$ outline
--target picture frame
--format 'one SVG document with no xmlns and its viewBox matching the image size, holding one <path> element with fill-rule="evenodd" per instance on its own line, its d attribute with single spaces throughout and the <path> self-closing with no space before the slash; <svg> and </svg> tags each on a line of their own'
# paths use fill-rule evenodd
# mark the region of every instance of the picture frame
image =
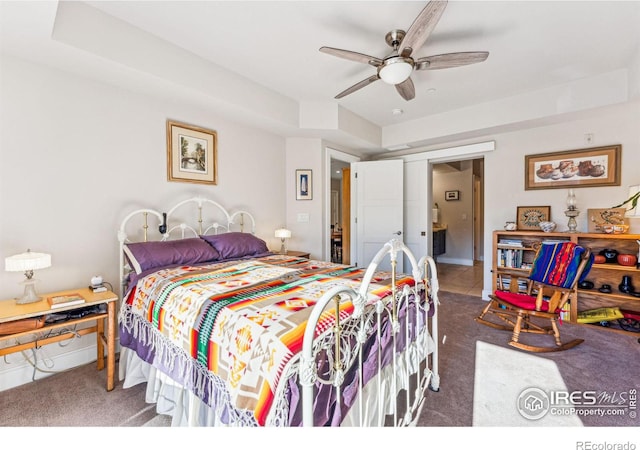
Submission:
<svg viewBox="0 0 640 450">
<path fill-rule="evenodd" d="M 216 185 L 218 180 L 217 173 L 217 132 L 212 130 L 167 119 L 166 127 L 167 131 L 167 171 L 168 181 L 207 184 Z"/>
<path fill-rule="evenodd" d="M 445 191 L 445 200 L 448 201 L 455 201 L 459 200 L 460 191 L 458 190 L 454 190 L 450 191 Z"/>
<path fill-rule="evenodd" d="M 296 169 L 296 200 L 312 200 L 313 198 L 312 187 L 313 189 L 312 178 L 312 169 Z"/>
<path fill-rule="evenodd" d="M 540 222 L 550 221 L 550 206 L 518 206 L 516 215 L 517 219 L 517 230 L 533 230 L 540 231 Z"/>
<path fill-rule="evenodd" d="M 621 182 L 621 145 L 606 146 L 539 154 L 525 155 L 525 190 L 585 187 L 606 186 L 619 186 Z"/>
<path fill-rule="evenodd" d="M 626 210 L 623 206 L 618 208 L 607 208 L 587 209 L 587 213 L 588 233 L 615 233 L 616 228 L 617 229 L 623 228 L 628 225 L 628 218 L 625 216 Z"/>
</svg>

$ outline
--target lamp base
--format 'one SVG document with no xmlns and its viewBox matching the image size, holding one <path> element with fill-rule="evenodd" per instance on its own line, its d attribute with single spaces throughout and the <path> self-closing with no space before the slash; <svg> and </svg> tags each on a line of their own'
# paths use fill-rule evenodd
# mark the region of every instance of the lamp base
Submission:
<svg viewBox="0 0 640 450">
<path fill-rule="evenodd" d="M 23 283 L 25 286 L 24 292 L 22 297 L 16 299 L 16 304 L 27 304 L 36 302 L 41 300 L 42 298 L 37 295 L 35 290 L 35 286 L 36 280 L 32 278 L 30 279 L 26 279 Z"/>
<path fill-rule="evenodd" d="M 285 255 L 287 252 L 285 238 L 281 238 L 281 243 L 280 254 Z"/>
</svg>

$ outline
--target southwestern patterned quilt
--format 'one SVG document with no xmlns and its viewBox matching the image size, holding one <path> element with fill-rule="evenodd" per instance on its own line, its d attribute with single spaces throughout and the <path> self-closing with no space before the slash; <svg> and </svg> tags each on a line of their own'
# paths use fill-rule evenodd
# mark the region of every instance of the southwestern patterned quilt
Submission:
<svg viewBox="0 0 640 450">
<path fill-rule="evenodd" d="M 261 258 L 192 266 L 171 267 L 159 270 L 137 279 L 127 295 L 120 314 L 120 329 L 121 345 L 133 349 L 144 360 L 171 376 L 193 392 L 207 404 L 224 412 L 224 404 L 249 415 L 259 425 L 264 425 L 284 370 L 301 350 L 304 331 L 311 309 L 322 295 L 334 286 L 347 284 L 357 290 L 366 269 L 281 255 L 272 255 Z M 369 291 L 370 301 L 389 296 L 391 273 L 377 272 Z M 335 311 L 328 308 L 315 333 L 329 329 L 333 323 Z M 343 301 L 340 313 L 341 320 L 352 313 L 353 305 Z M 413 278 L 399 274 L 396 286 L 414 285 Z"/>
</svg>

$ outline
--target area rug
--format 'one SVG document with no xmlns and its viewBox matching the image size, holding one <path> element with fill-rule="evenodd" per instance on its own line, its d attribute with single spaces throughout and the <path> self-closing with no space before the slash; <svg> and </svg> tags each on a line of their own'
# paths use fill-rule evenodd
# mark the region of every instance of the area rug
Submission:
<svg viewBox="0 0 640 450">
<path fill-rule="evenodd" d="M 576 414 L 563 409 L 559 414 L 555 408 L 550 407 L 549 396 L 553 392 L 567 392 L 567 387 L 555 362 L 550 360 L 516 350 L 508 349 L 481 341 L 476 341 L 476 350 L 473 405 L 473 426 L 525 426 L 530 427 L 565 426 L 583 426 L 582 422 Z"/>
</svg>

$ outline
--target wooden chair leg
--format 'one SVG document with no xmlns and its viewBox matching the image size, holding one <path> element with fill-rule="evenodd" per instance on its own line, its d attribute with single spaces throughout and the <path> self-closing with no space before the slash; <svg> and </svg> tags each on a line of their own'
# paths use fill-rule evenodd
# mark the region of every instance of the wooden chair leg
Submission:
<svg viewBox="0 0 640 450">
<path fill-rule="evenodd" d="M 517 343 L 518 343 L 519 339 L 519 336 L 522 324 L 523 318 L 522 312 L 519 312 L 516 321 L 516 323 L 513 330 L 512 338 L 512 342 Z"/>
</svg>

